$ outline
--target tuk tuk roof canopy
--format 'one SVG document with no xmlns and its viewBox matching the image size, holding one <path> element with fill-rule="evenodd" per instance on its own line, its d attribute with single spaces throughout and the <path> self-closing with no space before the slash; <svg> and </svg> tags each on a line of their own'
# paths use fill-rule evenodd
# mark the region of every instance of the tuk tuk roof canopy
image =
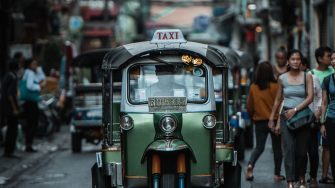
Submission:
<svg viewBox="0 0 335 188">
<path fill-rule="evenodd" d="M 111 51 L 111 49 L 109 48 L 107 49 L 102 49 L 92 50 L 81 54 L 77 56 L 73 59 L 73 65 L 76 67 L 93 67 L 97 65 L 101 65 L 102 62 L 104 57 L 107 53 Z"/>
<path fill-rule="evenodd" d="M 189 54 L 193 55 L 198 56 L 205 59 L 207 63 L 211 65 L 211 66 L 228 68 L 229 61 L 223 53 L 219 50 L 213 47 L 204 44 L 191 42 L 179 43 L 173 43 L 163 44 L 153 43 L 149 41 L 144 42 L 132 43 L 115 48 L 110 50 L 104 57 L 102 65 L 102 69 L 105 70 L 119 69 L 128 65 L 134 57 L 144 57 L 154 55 L 160 55 L 172 53 L 185 54 Z"/>
<path fill-rule="evenodd" d="M 184 43 L 179 45 L 173 44 L 169 44 L 167 48 L 159 48 L 156 44 L 148 42 L 133 43 L 115 48 L 110 48 L 94 50 L 89 51 L 81 54 L 74 58 L 73 62 L 74 66 L 79 67 L 93 67 L 97 65 L 102 65 L 102 69 L 105 70 L 117 69 L 128 64 L 129 60 L 138 55 L 138 57 L 147 55 L 151 53 L 154 54 L 162 54 L 163 50 L 178 51 L 181 55 L 185 54 L 194 54 L 206 59 L 211 62 L 214 66 L 219 67 L 232 67 L 240 62 L 234 62 L 237 58 L 235 54 L 227 52 L 215 46 L 214 47 L 198 43 L 190 42 Z"/>
</svg>

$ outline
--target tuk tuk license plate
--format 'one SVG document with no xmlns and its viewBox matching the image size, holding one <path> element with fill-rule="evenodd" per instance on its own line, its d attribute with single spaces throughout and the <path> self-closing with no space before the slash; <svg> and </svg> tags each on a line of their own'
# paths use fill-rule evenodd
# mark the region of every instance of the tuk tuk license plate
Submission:
<svg viewBox="0 0 335 188">
<path fill-rule="evenodd" d="M 149 112 L 186 112 L 187 98 L 185 97 L 149 97 L 148 100 Z"/>
</svg>

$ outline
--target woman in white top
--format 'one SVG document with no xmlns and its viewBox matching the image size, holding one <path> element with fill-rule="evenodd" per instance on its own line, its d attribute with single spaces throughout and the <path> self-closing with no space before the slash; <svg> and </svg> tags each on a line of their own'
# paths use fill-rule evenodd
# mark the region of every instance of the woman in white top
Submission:
<svg viewBox="0 0 335 188">
<path fill-rule="evenodd" d="M 27 100 L 23 101 L 24 117 L 26 118 L 25 137 L 25 142 L 26 146 L 25 151 L 28 152 L 36 152 L 36 150 L 32 148 L 36 128 L 38 123 L 38 118 L 39 113 L 38 104 L 38 99 L 33 99 L 35 100 Z M 26 62 L 26 68 L 23 75 L 22 80 L 25 80 L 27 85 L 25 86 L 28 90 L 40 92 L 41 90 L 40 79 L 37 73 L 37 60 L 35 59 L 31 59 Z"/>
</svg>

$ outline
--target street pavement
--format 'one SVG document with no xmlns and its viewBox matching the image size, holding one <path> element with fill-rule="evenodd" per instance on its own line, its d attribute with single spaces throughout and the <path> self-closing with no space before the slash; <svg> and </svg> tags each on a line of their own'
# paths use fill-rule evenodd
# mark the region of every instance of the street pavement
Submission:
<svg viewBox="0 0 335 188">
<path fill-rule="evenodd" d="M 24 147 L 21 143 L 21 137 L 19 136 L 17 144 L 17 150 L 15 151 L 15 155 L 19 156 L 19 159 L 15 158 L 9 158 L 3 157 L 3 150 L 4 150 L 3 146 L 0 146 L 0 188 L 6 187 L 7 184 L 12 182 L 16 180 L 16 178 L 23 174 L 33 167 L 36 168 L 39 164 L 45 160 L 48 155 L 58 150 L 62 149 L 62 145 L 63 145 L 66 138 L 66 133 L 69 133 L 69 129 L 66 125 L 66 127 L 62 127 L 61 131 L 54 134 L 47 138 L 36 138 L 34 141 L 34 148 L 39 151 L 35 153 L 28 153 L 24 151 Z"/>
<path fill-rule="evenodd" d="M 273 180 L 274 168 L 273 155 L 270 136 L 268 136 L 265 149 L 263 153 L 260 157 L 255 165 L 253 174 L 255 179 L 251 182 L 245 180 L 247 167 L 247 164 L 253 150 L 248 148 L 245 152 L 245 156 L 244 160 L 240 162 L 242 166 L 242 184 L 241 188 L 270 188 L 268 187 L 275 188 L 286 188 L 287 186 L 286 181 L 276 182 Z M 334 188 L 334 186 L 333 185 L 325 184 L 320 184 L 319 183 L 318 188 Z M 284 162 L 283 160 L 281 171 L 281 175 L 285 175 Z M 321 162 L 318 164 L 320 164 L 318 174 L 318 181 L 321 176 Z M 307 173 L 306 176 L 306 180 L 309 179 L 309 175 Z M 255 140 L 254 142 L 254 148 L 255 146 Z M 329 174 L 329 177 L 331 177 L 331 174 Z"/>
<path fill-rule="evenodd" d="M 48 155 L 52 154 L 54 152 L 65 149 L 63 147 L 68 140 L 69 135 L 69 130 L 68 126 L 63 126 L 61 132 L 54 134 L 51 138 L 45 139 L 36 139 L 35 143 L 35 147 L 39 151 L 35 153 L 28 153 L 24 152 L 23 147 L 18 143 L 19 148 L 16 152 L 17 156 L 18 155 L 22 157 L 19 159 L 4 158 L 2 155 L 3 151 L 3 147 L 0 146 L 0 188 L 4 188 L 9 185 L 16 181 L 19 181 L 19 176 L 23 175 L 28 172 L 30 168 L 37 168 L 41 165 L 46 164 L 48 159 Z M 286 181 L 278 182 L 273 181 L 273 171 L 274 167 L 272 154 L 271 143 L 270 137 L 268 137 L 264 153 L 260 157 L 255 166 L 254 171 L 254 181 L 251 182 L 245 181 L 245 174 L 248 160 L 251 154 L 252 149 L 247 149 L 245 152 L 245 157 L 243 161 L 239 161 L 242 166 L 241 188 L 286 188 Z M 333 188 L 332 185 L 319 184 L 319 188 Z M 285 175 L 285 171 L 282 164 L 282 172 L 281 174 Z M 321 168 L 319 169 L 318 179 L 321 175 Z"/>
</svg>

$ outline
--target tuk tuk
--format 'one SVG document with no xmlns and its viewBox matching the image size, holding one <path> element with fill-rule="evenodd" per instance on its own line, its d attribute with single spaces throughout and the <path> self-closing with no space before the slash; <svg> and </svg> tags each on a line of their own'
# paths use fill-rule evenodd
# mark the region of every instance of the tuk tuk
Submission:
<svg viewBox="0 0 335 188">
<path fill-rule="evenodd" d="M 237 153 L 235 145 L 235 128 L 228 123 L 227 101 L 228 73 L 229 62 L 224 53 L 213 47 L 206 45 L 185 40 L 181 31 L 177 29 L 157 30 L 150 41 L 127 44 L 110 50 L 104 57 L 101 65 L 102 73 L 102 128 L 103 132 L 102 147 L 96 154 L 96 161 L 91 169 L 92 177 L 92 187 L 104 188 L 108 187 L 145 188 L 222 187 L 238 188 L 241 184 L 241 168 L 237 160 Z M 121 91 L 116 89 L 121 82 Z"/>
<path fill-rule="evenodd" d="M 74 73 L 71 78 L 72 80 L 71 85 L 72 83 L 73 92 L 72 90 L 73 96 L 72 113 L 70 126 L 71 138 L 71 146 L 73 152 L 81 152 L 82 148 L 82 144 L 83 140 L 89 143 L 95 144 L 95 145 L 99 144 L 103 137 L 101 126 L 102 120 L 102 95 L 101 93 L 102 89 L 100 69 L 101 64 L 100 63 L 108 50 L 103 49 L 99 49 L 78 56 L 73 60 L 74 68 Z"/>
</svg>

